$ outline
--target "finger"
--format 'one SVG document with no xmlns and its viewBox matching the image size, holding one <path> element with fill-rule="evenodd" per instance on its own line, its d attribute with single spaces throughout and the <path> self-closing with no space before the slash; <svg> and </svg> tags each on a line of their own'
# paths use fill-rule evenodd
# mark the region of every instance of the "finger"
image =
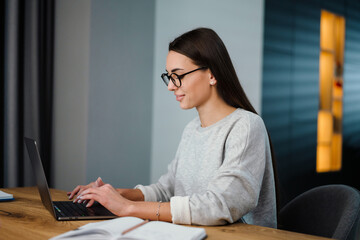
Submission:
<svg viewBox="0 0 360 240">
<path fill-rule="evenodd" d="M 85 190 L 79 195 L 78 195 L 77 199 L 84 200 L 92 200 L 99 201 L 99 200 L 103 194 L 103 192 L 102 187 L 98 188 L 89 188 Z"/>
<path fill-rule="evenodd" d="M 101 192 L 102 187 L 90 187 L 86 189 L 82 189 L 80 193 L 79 191 L 78 197 L 86 194 L 93 193 L 97 193 Z"/>
<path fill-rule="evenodd" d="M 76 198 L 74 195 L 74 201 L 72 202 L 76 203 L 74 202 L 80 203 L 83 201 L 79 201 L 79 198 L 86 189 L 86 188 L 83 187 L 85 186 L 79 186 L 81 187 L 79 191 L 76 193 Z"/>
<path fill-rule="evenodd" d="M 80 200 L 88 200 L 99 201 L 100 197 L 99 199 L 99 195 L 93 193 L 89 193 L 89 194 L 82 195 L 80 198 Z"/>
<path fill-rule="evenodd" d="M 80 185 L 79 185 L 71 192 L 70 193 L 69 199 L 71 200 L 80 189 Z"/>
<path fill-rule="evenodd" d="M 82 192 L 86 190 L 87 189 L 86 186 L 81 186 L 80 190 L 77 192 L 77 194 L 78 196 L 82 194 Z"/>
<path fill-rule="evenodd" d="M 100 185 L 101 178 L 99 176 L 98 178 L 95 182 L 95 186 L 97 187 L 101 186 Z"/>
<path fill-rule="evenodd" d="M 87 203 L 86 207 L 91 207 L 94 203 L 95 201 L 93 199 L 91 200 Z"/>
<path fill-rule="evenodd" d="M 96 188 L 89 188 L 84 190 L 80 193 L 79 193 L 75 200 L 79 203 L 80 202 L 83 200 L 84 200 L 84 196 L 89 194 L 93 194 L 95 193 L 94 189 Z"/>
<path fill-rule="evenodd" d="M 98 176 L 97 182 L 96 180 L 97 186 L 101 186 L 105 184 L 100 176 L 99 178 Z"/>
<path fill-rule="evenodd" d="M 84 204 L 86 200 L 81 199 L 79 195 L 76 199 L 75 197 L 75 200 L 72 202 L 80 204 L 83 203 Z"/>
</svg>

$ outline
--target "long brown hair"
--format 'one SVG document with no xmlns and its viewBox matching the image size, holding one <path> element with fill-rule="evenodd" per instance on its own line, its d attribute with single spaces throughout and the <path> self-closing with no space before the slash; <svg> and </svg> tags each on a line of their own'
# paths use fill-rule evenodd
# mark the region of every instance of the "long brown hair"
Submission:
<svg viewBox="0 0 360 240">
<path fill-rule="evenodd" d="M 219 95 L 227 104 L 236 108 L 241 108 L 254 113 L 257 114 L 257 113 L 245 93 L 240 83 L 228 52 L 223 42 L 217 34 L 216 32 L 211 29 L 205 28 L 198 28 L 183 34 L 172 41 L 169 45 L 169 51 L 174 51 L 184 55 L 191 59 L 196 66 L 205 66 L 209 68 L 217 81 L 217 90 Z M 278 185 L 277 171 L 275 157 L 269 133 L 268 134 L 271 152 L 275 186 L 277 211 L 279 206 Z"/>
</svg>

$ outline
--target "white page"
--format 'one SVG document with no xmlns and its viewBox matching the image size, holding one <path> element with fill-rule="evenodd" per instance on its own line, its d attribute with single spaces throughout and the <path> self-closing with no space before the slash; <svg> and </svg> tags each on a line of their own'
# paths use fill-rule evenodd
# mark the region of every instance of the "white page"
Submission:
<svg viewBox="0 0 360 240">
<path fill-rule="evenodd" d="M 119 235 L 124 231 L 142 222 L 143 222 L 143 220 L 139 218 L 133 217 L 120 217 L 122 218 L 117 218 L 100 222 L 96 223 L 92 223 L 85 225 L 79 229 L 90 229 L 88 228 L 95 229 L 100 229 L 104 230 L 108 232 L 112 235 L 115 236 L 115 235 Z"/>
<path fill-rule="evenodd" d="M 13 195 L 2 191 L 0 189 L 0 200 L 8 200 L 13 199 Z"/>
<path fill-rule="evenodd" d="M 91 223 L 85 225 L 81 227 L 77 230 L 70 231 L 52 238 L 52 240 L 61 239 L 74 239 L 78 240 L 87 239 L 91 240 L 100 239 L 109 239 L 120 236 L 122 232 L 144 221 L 140 218 L 132 217 L 123 217 L 121 218 L 117 218 L 110 220 L 106 220 L 101 222 Z"/>
<path fill-rule="evenodd" d="M 204 228 L 200 228 L 188 227 L 165 222 L 157 221 L 152 221 L 124 235 L 119 239 L 136 239 L 159 240 L 181 240 L 202 239 L 206 237 L 206 233 Z"/>
</svg>

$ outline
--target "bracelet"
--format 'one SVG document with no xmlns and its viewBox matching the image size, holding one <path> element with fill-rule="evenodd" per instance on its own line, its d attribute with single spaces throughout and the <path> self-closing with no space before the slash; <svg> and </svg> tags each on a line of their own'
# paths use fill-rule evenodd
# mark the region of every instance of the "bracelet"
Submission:
<svg viewBox="0 0 360 240">
<path fill-rule="evenodd" d="M 160 209 L 162 201 L 159 201 L 158 208 L 156 213 L 157 219 L 157 221 L 159 221 L 160 211 Z"/>
</svg>

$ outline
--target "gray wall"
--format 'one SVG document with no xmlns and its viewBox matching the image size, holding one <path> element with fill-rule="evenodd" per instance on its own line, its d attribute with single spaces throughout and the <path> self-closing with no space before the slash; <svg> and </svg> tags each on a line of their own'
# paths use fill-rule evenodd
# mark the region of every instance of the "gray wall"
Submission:
<svg viewBox="0 0 360 240">
<path fill-rule="evenodd" d="M 96 0 L 92 1 L 90 47 L 89 111 L 88 121 L 87 155 L 87 181 L 91 181 L 102 175 L 103 180 L 124 187 L 132 187 L 137 183 L 149 183 L 151 127 L 153 56 L 154 28 L 154 14 L 155 2 L 147 0 L 127 1 L 110 0 L 104 1 Z"/>
<path fill-rule="evenodd" d="M 84 184 L 101 176 L 104 181 L 125 187 L 131 187 L 138 182 L 149 183 L 150 168 L 152 90 L 153 60 L 154 22 L 154 1 L 96 0 L 91 1 L 85 0 L 57 0 L 56 5 L 55 82 L 54 123 L 54 146 L 53 150 L 54 162 L 53 172 L 55 187 L 70 190 L 77 184 Z"/>
<path fill-rule="evenodd" d="M 55 187 L 62 189 L 70 189 L 76 184 L 85 184 L 99 176 L 116 186 L 131 187 L 138 183 L 147 184 L 157 180 L 166 170 L 167 165 L 175 154 L 182 131 L 187 122 L 196 116 L 196 110 L 182 111 L 170 91 L 169 93 L 159 77 L 165 68 L 168 43 L 178 35 L 193 28 L 202 26 L 213 28 L 225 42 L 232 58 L 242 84 L 256 109 L 261 112 L 261 81 L 263 14 L 263 0 L 191 1 L 159 0 L 155 1 L 95 0 L 57 0 L 56 18 L 55 110 L 54 119 L 54 177 Z M 177 13 L 175 18 L 174 7 Z"/>
<path fill-rule="evenodd" d="M 54 83 L 53 150 L 53 178 L 54 186 L 61 189 L 71 189 L 75 183 L 86 183 L 86 154 L 88 111 L 88 90 L 89 68 L 89 44 L 90 20 L 91 2 L 88 1 L 56 0 L 55 42 Z"/>
</svg>

